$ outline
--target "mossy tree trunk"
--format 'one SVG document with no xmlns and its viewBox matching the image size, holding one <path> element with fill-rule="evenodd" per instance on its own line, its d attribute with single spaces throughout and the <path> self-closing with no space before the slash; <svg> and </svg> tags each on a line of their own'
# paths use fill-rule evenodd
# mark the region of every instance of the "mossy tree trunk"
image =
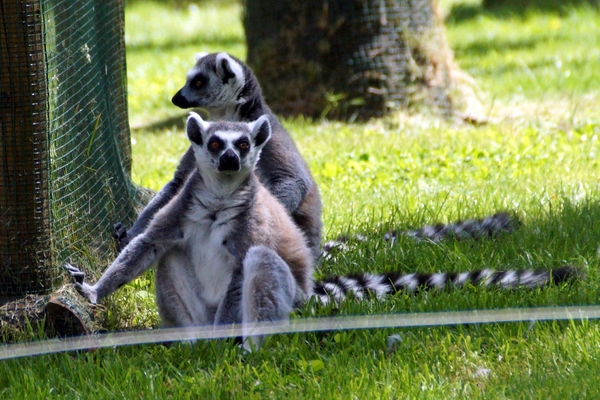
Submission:
<svg viewBox="0 0 600 400">
<path fill-rule="evenodd" d="M 446 45 L 444 31 L 437 14 L 435 0 L 245 0 L 244 24 L 248 48 L 248 63 L 257 75 L 268 103 L 277 113 L 350 118 L 365 118 L 384 115 L 390 110 L 409 107 L 415 104 L 426 104 L 449 116 L 453 111 L 451 70 L 453 66 L 451 53 Z"/>
</svg>

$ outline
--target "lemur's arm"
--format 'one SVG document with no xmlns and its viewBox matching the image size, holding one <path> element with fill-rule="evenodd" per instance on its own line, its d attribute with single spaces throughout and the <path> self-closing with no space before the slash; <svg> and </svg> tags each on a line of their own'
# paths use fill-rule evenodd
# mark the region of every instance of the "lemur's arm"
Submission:
<svg viewBox="0 0 600 400">
<path fill-rule="evenodd" d="M 151 267 L 151 266 L 164 251 L 164 247 L 150 242 L 145 234 L 141 234 L 127 245 L 112 264 L 108 268 L 97 282 L 92 285 L 86 282 L 84 273 L 76 267 L 68 264 L 65 267 L 69 273 L 76 281 L 75 288 L 92 303 L 95 304 L 100 300 L 134 279 Z"/>
<path fill-rule="evenodd" d="M 183 239 L 184 234 L 182 218 L 185 218 L 185 202 L 177 201 L 169 204 L 168 208 L 163 208 L 147 229 L 130 242 L 122 251 L 97 282 L 92 285 L 84 281 L 85 276 L 79 269 L 70 265 L 65 266 L 76 282 L 74 287 L 92 303 L 96 303 L 104 297 L 112 293 L 122 286 L 130 282 L 147 270 L 166 252 Z"/>
<path fill-rule="evenodd" d="M 181 190 L 190 174 L 194 170 L 195 164 L 194 154 L 190 146 L 183 156 L 172 180 L 165 185 L 151 200 L 138 217 L 138 218 L 129 231 L 121 222 L 115 223 L 113 235 L 117 243 L 118 251 L 122 251 L 127 245 L 132 240 L 143 232 L 148 227 L 149 223 L 156 213 L 161 209 Z"/>
<path fill-rule="evenodd" d="M 298 208 L 300 204 L 308 192 L 308 188 L 311 183 L 297 177 L 283 176 L 279 176 L 275 179 L 265 182 L 265 187 L 271 192 L 290 214 L 294 213 Z"/>
</svg>

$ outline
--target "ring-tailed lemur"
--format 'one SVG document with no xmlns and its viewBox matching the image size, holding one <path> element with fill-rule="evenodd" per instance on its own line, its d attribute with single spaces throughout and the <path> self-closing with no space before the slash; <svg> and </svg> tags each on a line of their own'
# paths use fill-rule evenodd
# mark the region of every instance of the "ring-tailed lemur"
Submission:
<svg viewBox="0 0 600 400">
<path fill-rule="evenodd" d="M 164 324 L 168 326 L 184 326 L 280 320 L 285 319 L 293 309 L 311 295 L 313 288 L 312 276 L 314 260 L 302 233 L 283 206 L 260 182 L 254 170 L 262 150 L 266 145 L 272 134 L 268 115 L 250 123 L 220 122 L 207 123 L 193 112 L 188 120 L 187 131 L 195 161 L 193 170 L 180 190 L 154 216 L 145 230 L 128 244 L 94 285 L 83 282 L 83 273 L 73 266 L 66 267 L 77 280 L 76 288 L 94 303 L 135 278 L 156 262 L 156 296 L 159 312 Z"/>
<path fill-rule="evenodd" d="M 441 288 L 448 285 L 461 286 L 468 282 L 511 288 L 518 286 L 534 287 L 566 280 L 578 273 L 574 268 L 565 267 L 549 271 L 512 271 L 496 272 L 488 269 L 476 272 L 403 275 L 399 273 L 371 274 L 332 277 L 321 282 L 313 282 L 314 259 L 301 231 L 278 200 L 261 184 L 254 171 L 261 152 L 271 136 L 269 119 L 266 115 L 253 122 L 206 122 L 193 112 L 188 120 L 187 130 L 195 160 L 194 169 L 177 194 L 152 218 L 147 229 L 130 242 L 94 286 L 85 282 L 83 273 L 74 266 L 66 266 L 76 281 L 76 287 L 93 304 L 132 280 L 156 262 L 156 299 L 163 323 L 168 326 L 184 326 L 231 323 L 286 320 L 293 309 L 300 306 L 313 295 L 323 303 L 343 300 L 350 291 L 359 299 L 373 295 L 377 297 L 400 290 L 415 291 L 421 288 Z"/>
<path fill-rule="evenodd" d="M 187 74 L 185 85 L 173 96 L 172 103 L 181 108 L 201 107 L 209 111 L 212 119 L 251 122 L 266 113 L 272 126 L 272 138 L 263 150 L 257 171 L 259 179 L 286 208 L 305 235 L 315 259 L 321 255 L 326 257 L 333 248 L 342 247 L 347 238 L 342 237 L 324 244 L 324 252 L 320 251 L 321 229 L 321 205 L 318 188 L 306 164 L 296 148 L 289 134 L 270 110 L 262 96 L 259 83 L 249 67 L 238 59 L 226 53 L 198 54 L 196 64 Z M 505 213 L 500 213 L 482 220 L 471 220 L 444 225 L 430 226 L 398 233 L 426 240 L 438 241 L 444 237 L 477 237 L 513 230 L 516 226 L 511 216 Z M 182 158 L 173 179 L 150 202 L 128 232 L 120 222 L 115 225 L 115 236 L 120 250 L 132 239 L 144 231 L 154 214 L 168 203 L 171 198 L 177 194 L 194 168 L 194 158 L 190 147 Z M 386 239 L 396 237 L 396 231 L 386 234 Z"/>
<path fill-rule="evenodd" d="M 209 111 L 212 120 L 242 121 L 247 122 L 254 121 L 264 114 L 271 124 L 272 138 L 265 146 L 257 166 L 257 175 L 262 184 L 280 201 L 304 234 L 315 261 L 320 254 L 322 224 L 321 219 L 321 202 L 317 184 L 314 180 L 305 161 L 298 151 L 291 137 L 265 103 L 257 79 L 249 68 L 239 60 L 225 53 L 197 55 L 197 64 L 188 72 L 185 85 L 174 95 L 172 102 L 177 106 L 183 108 L 200 107 Z M 115 235 L 119 249 L 145 230 L 154 214 L 163 207 L 181 190 L 187 178 L 195 168 L 193 152 L 190 148 L 182 158 L 173 179 L 154 198 L 143 211 L 134 225 L 128 232 L 121 223 L 115 224 Z"/>
</svg>

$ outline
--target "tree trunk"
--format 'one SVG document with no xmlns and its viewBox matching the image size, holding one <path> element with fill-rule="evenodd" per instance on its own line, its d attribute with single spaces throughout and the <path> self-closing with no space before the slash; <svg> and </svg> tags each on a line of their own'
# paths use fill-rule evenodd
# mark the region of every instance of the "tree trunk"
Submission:
<svg viewBox="0 0 600 400">
<path fill-rule="evenodd" d="M 49 213 L 47 171 L 46 100 L 47 95 L 43 37 L 43 26 L 39 2 L 34 0 L 24 1 L 2 1 L 0 17 L 0 298 L 24 295 L 28 293 L 45 293 L 51 291 L 51 279 L 45 266 L 49 265 L 50 255 Z"/>
<path fill-rule="evenodd" d="M 418 104 L 429 105 L 445 115 L 450 115 L 454 108 L 450 92 L 452 87 L 451 75 L 452 61 L 433 0 L 283 0 L 279 1 L 261 0 L 246 0 L 244 20 L 248 49 L 248 62 L 258 78 L 268 103 L 277 113 L 350 118 L 366 118 L 385 115 L 388 111 Z"/>
</svg>

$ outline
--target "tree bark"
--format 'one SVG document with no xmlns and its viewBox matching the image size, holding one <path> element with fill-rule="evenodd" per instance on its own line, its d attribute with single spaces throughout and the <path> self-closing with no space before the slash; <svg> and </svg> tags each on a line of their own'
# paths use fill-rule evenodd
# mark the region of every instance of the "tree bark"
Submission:
<svg viewBox="0 0 600 400">
<path fill-rule="evenodd" d="M 452 114 L 454 107 L 451 91 L 453 84 L 451 77 L 452 57 L 446 43 L 443 29 L 434 0 L 317 0 L 295 1 L 245 0 L 244 20 L 248 49 L 248 62 L 258 78 L 268 103 L 277 113 L 350 118 L 366 118 L 385 115 L 391 110 L 410 107 L 416 104 L 426 104 L 446 115 Z"/>
<path fill-rule="evenodd" d="M 47 95 L 43 35 L 43 25 L 39 1 L 34 0 L 24 1 L 3 1 L 1 5 L 0 20 L 0 297 L 20 296 L 30 293 L 48 293 L 51 289 L 51 279 L 45 266 L 50 264 L 50 247 L 47 169 L 46 102 Z"/>
</svg>

